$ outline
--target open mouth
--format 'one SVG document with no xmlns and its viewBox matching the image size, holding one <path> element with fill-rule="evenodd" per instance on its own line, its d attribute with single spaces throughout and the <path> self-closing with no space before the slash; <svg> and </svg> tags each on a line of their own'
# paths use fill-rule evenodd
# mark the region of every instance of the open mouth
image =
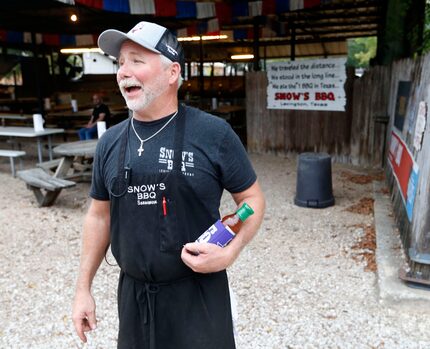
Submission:
<svg viewBox="0 0 430 349">
<path fill-rule="evenodd" d="M 124 79 L 120 81 L 119 82 L 119 86 L 123 94 L 125 94 L 130 97 L 136 94 L 139 94 L 140 91 L 143 90 L 143 85 L 137 81 L 133 79 Z"/>
<path fill-rule="evenodd" d="M 128 93 L 133 93 L 138 91 L 142 89 L 141 88 L 140 86 L 127 86 L 129 87 L 125 87 L 125 91 Z"/>
</svg>

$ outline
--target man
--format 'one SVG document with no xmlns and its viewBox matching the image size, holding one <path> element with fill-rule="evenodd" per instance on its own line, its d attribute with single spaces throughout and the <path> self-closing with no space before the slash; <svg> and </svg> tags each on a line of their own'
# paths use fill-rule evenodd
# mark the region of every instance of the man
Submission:
<svg viewBox="0 0 430 349">
<path fill-rule="evenodd" d="M 232 325 L 230 298 L 226 271 L 257 231 L 263 217 L 265 202 L 254 171 L 239 139 L 224 120 L 178 103 L 177 90 L 180 84 L 184 63 L 183 50 L 176 38 L 165 28 L 153 23 L 141 22 L 126 34 L 115 30 L 107 30 L 100 35 L 98 43 L 103 51 L 118 58 L 117 82 L 129 108 L 134 112 L 131 118 L 109 129 L 99 141 L 94 162 L 93 179 L 90 195 L 92 199 L 84 223 L 81 261 L 73 309 L 73 320 L 78 336 L 86 343 L 85 333 L 96 328 L 95 302 L 91 294 L 91 283 L 110 243 L 112 252 L 121 270 L 118 289 L 118 303 L 119 323 L 118 348 L 181 349 L 235 349 Z M 193 243 L 219 216 L 220 199 L 224 189 L 229 191 L 237 205 L 247 202 L 256 212 L 244 224 L 237 236 L 224 249 L 211 243 Z"/>
<path fill-rule="evenodd" d="M 106 128 L 108 125 L 110 117 L 110 111 L 107 105 L 103 104 L 102 97 L 98 94 L 94 94 L 92 98 L 94 106 L 94 108 L 90 119 L 85 127 L 80 129 L 78 132 L 80 140 L 86 140 L 95 138 L 97 134 L 97 122 L 102 121 L 106 121 Z"/>
</svg>

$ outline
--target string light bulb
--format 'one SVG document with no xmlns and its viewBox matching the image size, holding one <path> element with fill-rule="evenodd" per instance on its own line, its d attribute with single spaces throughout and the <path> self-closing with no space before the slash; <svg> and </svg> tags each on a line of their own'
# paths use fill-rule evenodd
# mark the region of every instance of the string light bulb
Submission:
<svg viewBox="0 0 430 349">
<path fill-rule="evenodd" d="M 72 22 L 76 22 L 78 19 L 77 15 L 76 14 L 72 14 L 70 17 L 70 19 Z"/>
<path fill-rule="evenodd" d="M 64 48 L 60 50 L 61 53 L 66 54 L 78 54 L 83 53 L 94 52 L 103 54 L 103 51 L 99 48 Z"/>
<path fill-rule="evenodd" d="M 228 39 L 228 36 L 226 35 L 201 35 L 203 36 L 198 36 L 182 37 L 178 37 L 178 41 L 197 41 L 204 40 L 202 41 L 213 40 L 223 40 Z"/>
<path fill-rule="evenodd" d="M 253 59 L 254 57 L 254 55 L 252 54 L 238 54 L 234 55 L 230 55 L 232 56 L 230 58 L 234 60 L 244 60 Z"/>
</svg>

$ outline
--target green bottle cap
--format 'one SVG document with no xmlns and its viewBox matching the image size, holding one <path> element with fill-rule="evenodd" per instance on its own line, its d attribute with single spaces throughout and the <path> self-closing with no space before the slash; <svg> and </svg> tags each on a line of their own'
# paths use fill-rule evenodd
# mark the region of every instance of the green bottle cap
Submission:
<svg viewBox="0 0 430 349">
<path fill-rule="evenodd" d="M 246 219 L 254 213 L 253 209 L 246 203 L 244 203 L 237 211 L 236 213 L 241 221 L 245 221 Z"/>
</svg>

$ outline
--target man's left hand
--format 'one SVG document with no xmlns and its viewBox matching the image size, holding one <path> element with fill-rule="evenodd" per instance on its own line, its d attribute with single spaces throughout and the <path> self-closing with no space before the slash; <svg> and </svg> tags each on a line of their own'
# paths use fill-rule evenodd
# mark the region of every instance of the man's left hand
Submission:
<svg viewBox="0 0 430 349">
<path fill-rule="evenodd" d="M 211 243 L 198 243 L 194 242 L 185 244 L 181 252 L 181 257 L 184 263 L 195 272 L 202 273 L 208 273 L 217 272 L 226 269 L 232 262 L 226 250 L 221 247 Z"/>
</svg>

